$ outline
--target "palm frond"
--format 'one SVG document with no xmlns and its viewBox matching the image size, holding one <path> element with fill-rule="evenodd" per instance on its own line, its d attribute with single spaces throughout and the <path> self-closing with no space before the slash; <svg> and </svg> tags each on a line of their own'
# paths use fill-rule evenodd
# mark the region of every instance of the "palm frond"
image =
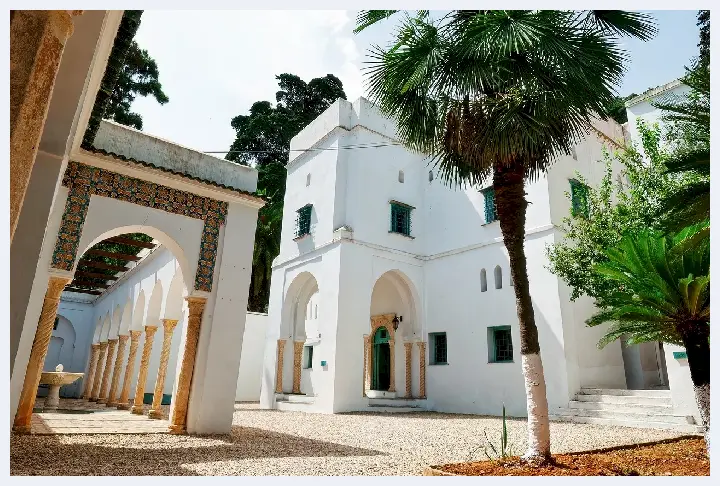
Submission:
<svg viewBox="0 0 720 486">
<path fill-rule="evenodd" d="M 397 10 L 361 10 L 356 17 L 356 26 L 353 32 L 356 34 L 362 31 L 372 25 L 388 18 L 399 11 Z"/>
</svg>

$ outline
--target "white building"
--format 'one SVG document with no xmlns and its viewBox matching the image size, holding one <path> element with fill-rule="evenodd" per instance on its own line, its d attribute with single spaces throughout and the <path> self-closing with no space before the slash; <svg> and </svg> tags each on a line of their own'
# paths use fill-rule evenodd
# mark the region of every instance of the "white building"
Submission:
<svg viewBox="0 0 720 486">
<path fill-rule="evenodd" d="M 526 401 L 519 354 L 519 331 L 508 259 L 491 206 L 493 197 L 487 187 L 448 188 L 420 155 L 407 150 L 398 143 L 394 123 L 384 117 L 363 97 L 353 103 L 338 100 L 291 141 L 280 254 L 274 262 L 262 382 L 261 407 L 329 413 L 383 409 L 416 409 L 498 415 L 504 403 L 510 416 L 526 416 Z M 559 227 L 570 208 L 571 181 L 577 171 L 592 185 L 603 177 L 602 144 L 623 140 L 623 129 L 614 122 L 597 122 L 596 131 L 575 147 L 572 155 L 557 159 L 547 174 L 527 186 L 528 201 L 526 250 L 530 285 L 541 346 L 551 414 L 566 412 L 582 388 L 627 390 L 627 376 L 648 372 L 648 378 L 637 386 L 643 389 L 664 385 L 662 364 L 626 360 L 619 341 L 600 349 L 596 348 L 604 329 L 586 327 L 584 322 L 595 310 L 589 298 L 571 302 L 567 285 L 546 269 L 545 247 L 564 237 Z M 684 424 L 687 409 L 669 409 Z"/>
</svg>

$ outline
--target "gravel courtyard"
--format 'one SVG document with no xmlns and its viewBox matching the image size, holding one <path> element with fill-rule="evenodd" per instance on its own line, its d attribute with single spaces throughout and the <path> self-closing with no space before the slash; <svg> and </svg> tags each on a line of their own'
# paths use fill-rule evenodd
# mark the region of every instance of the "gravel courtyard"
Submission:
<svg viewBox="0 0 720 486">
<path fill-rule="evenodd" d="M 161 434 L 131 435 L 75 435 L 31 436 L 11 435 L 11 475 L 418 475 L 429 465 L 483 458 L 484 429 L 492 440 L 497 441 L 501 428 L 501 418 L 422 412 L 403 414 L 366 413 L 326 415 L 261 410 L 254 404 L 236 404 L 232 434 L 228 436 L 177 436 Z M 567 452 L 671 438 L 680 435 L 673 432 L 552 422 L 551 427 L 552 452 Z M 525 448 L 526 422 L 521 419 L 510 419 L 508 423 L 510 442 L 518 453 Z"/>
</svg>

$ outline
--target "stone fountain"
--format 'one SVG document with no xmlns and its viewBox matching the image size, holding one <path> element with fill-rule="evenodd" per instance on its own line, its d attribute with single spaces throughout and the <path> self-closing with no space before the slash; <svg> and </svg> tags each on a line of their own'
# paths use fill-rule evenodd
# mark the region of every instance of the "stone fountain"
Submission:
<svg viewBox="0 0 720 486">
<path fill-rule="evenodd" d="M 41 375 L 40 384 L 49 385 L 49 392 L 43 408 L 45 410 L 56 410 L 59 405 L 59 392 L 61 387 L 72 383 L 83 377 L 84 373 L 75 373 L 63 372 L 63 365 L 60 364 L 56 367 L 54 372 L 43 372 Z"/>
</svg>

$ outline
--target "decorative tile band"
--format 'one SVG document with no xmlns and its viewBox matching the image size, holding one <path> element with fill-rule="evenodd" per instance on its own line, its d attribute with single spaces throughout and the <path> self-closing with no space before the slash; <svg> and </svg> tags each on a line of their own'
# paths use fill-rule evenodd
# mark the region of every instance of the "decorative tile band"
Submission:
<svg viewBox="0 0 720 486">
<path fill-rule="evenodd" d="M 204 224 L 201 240 L 201 248 L 195 282 L 195 290 L 211 292 L 220 226 L 225 224 L 228 207 L 228 203 L 102 169 L 71 161 L 68 165 L 61 184 L 69 189 L 69 193 L 55 247 L 51 264 L 53 268 L 72 271 L 84 222 L 92 195 L 112 198 L 146 207 L 203 220 Z"/>
</svg>

